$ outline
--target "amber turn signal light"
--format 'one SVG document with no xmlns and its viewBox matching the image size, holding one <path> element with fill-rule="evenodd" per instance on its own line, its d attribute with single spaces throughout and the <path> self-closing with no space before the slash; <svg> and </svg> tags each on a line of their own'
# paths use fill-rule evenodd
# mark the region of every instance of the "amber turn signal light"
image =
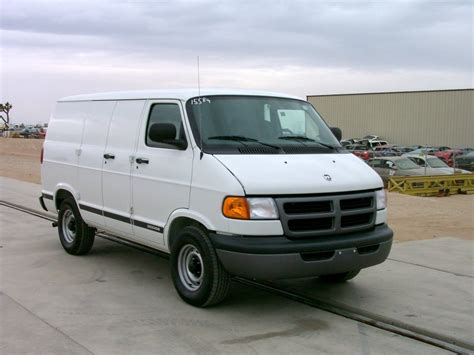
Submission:
<svg viewBox="0 0 474 355">
<path fill-rule="evenodd" d="M 241 197 L 230 196 L 225 198 L 222 209 L 223 215 L 229 218 L 236 219 L 241 219 L 246 220 L 250 219 L 250 212 L 248 204 L 246 198 Z"/>
</svg>

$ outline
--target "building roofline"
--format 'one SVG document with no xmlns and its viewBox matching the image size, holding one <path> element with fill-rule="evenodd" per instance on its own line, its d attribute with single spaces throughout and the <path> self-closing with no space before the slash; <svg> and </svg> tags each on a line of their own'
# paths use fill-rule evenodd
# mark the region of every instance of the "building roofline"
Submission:
<svg viewBox="0 0 474 355">
<path fill-rule="evenodd" d="M 464 88 L 460 89 L 451 89 L 429 90 L 422 90 L 402 91 L 398 91 L 376 92 L 353 93 L 330 94 L 312 95 L 308 95 L 306 96 L 307 100 L 312 97 L 317 97 L 340 96 L 345 96 L 368 95 L 391 94 L 419 93 L 425 93 L 442 92 L 465 91 L 474 91 L 474 89 L 472 88 Z"/>
</svg>

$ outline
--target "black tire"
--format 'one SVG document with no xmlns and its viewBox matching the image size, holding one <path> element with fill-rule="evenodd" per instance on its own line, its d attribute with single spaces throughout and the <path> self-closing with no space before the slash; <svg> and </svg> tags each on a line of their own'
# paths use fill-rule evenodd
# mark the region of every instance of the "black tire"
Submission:
<svg viewBox="0 0 474 355">
<path fill-rule="evenodd" d="M 329 283 L 341 283 L 349 280 L 354 278 L 355 277 L 359 274 L 360 270 L 352 270 L 354 271 L 350 271 L 346 272 L 319 276 L 319 279 L 324 282 Z"/>
<path fill-rule="evenodd" d="M 58 231 L 60 242 L 67 253 L 74 255 L 83 255 L 88 253 L 91 249 L 93 245 L 95 236 L 95 229 L 88 226 L 82 219 L 76 204 L 73 198 L 67 197 L 61 204 L 58 214 Z"/>
<path fill-rule="evenodd" d="M 219 261 L 215 250 L 208 237 L 206 232 L 199 228 L 194 226 L 184 227 L 176 238 L 171 247 L 170 261 L 171 275 L 174 285 L 179 295 L 186 303 L 199 307 L 207 307 L 218 303 L 224 300 L 228 292 L 230 284 L 230 276 Z"/>
</svg>

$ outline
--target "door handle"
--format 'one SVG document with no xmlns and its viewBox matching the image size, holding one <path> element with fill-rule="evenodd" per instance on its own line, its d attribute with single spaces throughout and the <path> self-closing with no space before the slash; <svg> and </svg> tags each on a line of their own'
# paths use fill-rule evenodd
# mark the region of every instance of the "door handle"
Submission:
<svg viewBox="0 0 474 355">
<path fill-rule="evenodd" d="M 149 160 L 145 158 L 136 158 L 136 163 L 141 164 L 149 164 Z"/>
<path fill-rule="evenodd" d="M 106 159 L 115 159 L 115 155 L 113 154 L 107 153 L 102 156 Z"/>
</svg>

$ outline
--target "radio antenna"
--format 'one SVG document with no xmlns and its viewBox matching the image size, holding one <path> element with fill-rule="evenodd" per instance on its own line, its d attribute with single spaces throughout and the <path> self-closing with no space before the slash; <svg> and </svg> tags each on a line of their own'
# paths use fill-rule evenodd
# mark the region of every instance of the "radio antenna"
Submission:
<svg viewBox="0 0 474 355">
<path fill-rule="evenodd" d="M 197 56 L 197 71 L 198 87 L 198 96 L 200 96 L 200 69 L 199 56 Z"/>
<path fill-rule="evenodd" d="M 201 109 L 201 105 L 198 105 L 199 125 L 200 148 L 200 160 L 202 160 L 203 156 L 203 147 L 202 128 L 202 120 Z M 198 89 L 198 93 L 199 99 L 201 95 L 200 92 L 200 67 L 199 56 L 197 56 L 197 71 Z"/>
</svg>

